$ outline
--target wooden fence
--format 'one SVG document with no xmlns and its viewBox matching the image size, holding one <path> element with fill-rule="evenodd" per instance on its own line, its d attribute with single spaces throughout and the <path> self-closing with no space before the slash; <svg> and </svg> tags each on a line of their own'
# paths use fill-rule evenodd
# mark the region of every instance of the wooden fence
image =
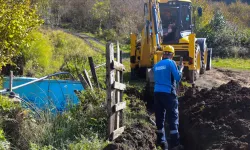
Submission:
<svg viewBox="0 0 250 150">
<path fill-rule="evenodd" d="M 114 47 L 113 43 L 107 43 L 106 48 L 106 76 L 107 96 L 107 101 L 109 118 L 108 123 L 108 137 L 111 141 L 112 140 L 116 139 L 119 135 L 121 135 L 125 128 L 123 125 L 122 127 L 123 121 L 122 122 L 123 117 L 123 110 L 126 106 L 126 102 L 122 102 L 122 91 L 124 91 L 126 87 L 125 84 L 121 83 L 123 80 L 123 72 L 125 71 L 125 67 L 122 63 L 121 52 L 119 47 L 119 43 L 117 41 L 117 56 L 115 61 Z"/>
</svg>

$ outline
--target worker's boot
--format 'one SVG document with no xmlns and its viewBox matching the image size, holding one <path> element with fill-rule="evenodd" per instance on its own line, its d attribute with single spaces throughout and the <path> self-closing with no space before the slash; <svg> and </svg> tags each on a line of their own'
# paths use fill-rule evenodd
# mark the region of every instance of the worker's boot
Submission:
<svg viewBox="0 0 250 150">
<path fill-rule="evenodd" d="M 177 145 L 179 146 L 176 146 L 170 149 L 171 150 L 184 150 L 184 147 L 181 145 Z"/>
<path fill-rule="evenodd" d="M 162 150 L 168 150 L 168 143 L 166 142 L 162 142 L 161 145 Z"/>
</svg>

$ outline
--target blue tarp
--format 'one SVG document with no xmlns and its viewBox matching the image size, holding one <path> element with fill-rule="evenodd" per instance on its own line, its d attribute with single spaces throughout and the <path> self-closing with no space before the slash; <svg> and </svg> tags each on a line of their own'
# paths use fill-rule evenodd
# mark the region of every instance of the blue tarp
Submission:
<svg viewBox="0 0 250 150">
<path fill-rule="evenodd" d="M 40 109 L 52 109 L 52 111 L 64 111 L 69 104 L 77 104 L 80 102 L 79 101 L 74 91 L 76 91 L 74 90 L 80 91 L 84 90 L 80 82 L 76 81 L 64 80 L 52 80 L 46 79 L 20 88 L 13 91 L 17 94 L 23 99 L 29 103 L 33 104 L 36 107 Z M 29 82 L 38 78 L 18 77 L 17 77 L 13 79 L 13 87 Z M 4 78 L 3 87 L 5 88 L 9 88 L 9 78 Z"/>
</svg>

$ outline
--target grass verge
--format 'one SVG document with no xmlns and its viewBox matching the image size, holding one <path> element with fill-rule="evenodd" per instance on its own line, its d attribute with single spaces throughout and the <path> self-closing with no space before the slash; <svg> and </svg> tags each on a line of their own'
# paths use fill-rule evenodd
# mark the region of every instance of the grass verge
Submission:
<svg viewBox="0 0 250 150">
<path fill-rule="evenodd" d="M 223 68 L 227 68 L 241 70 L 250 70 L 250 59 L 234 58 L 222 59 L 218 58 L 220 59 L 214 59 L 212 63 L 213 66 L 216 67 Z"/>
</svg>

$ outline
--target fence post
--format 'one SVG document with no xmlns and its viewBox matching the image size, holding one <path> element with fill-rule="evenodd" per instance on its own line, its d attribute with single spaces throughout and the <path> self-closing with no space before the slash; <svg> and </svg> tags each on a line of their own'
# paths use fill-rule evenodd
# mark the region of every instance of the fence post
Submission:
<svg viewBox="0 0 250 150">
<path fill-rule="evenodd" d="M 13 82 L 13 71 L 10 71 L 9 85 L 9 91 L 12 92 Z"/>
<path fill-rule="evenodd" d="M 90 67 L 93 79 L 98 88 L 99 88 L 99 84 L 96 72 L 94 62 L 92 57 L 88 57 Z"/>
<path fill-rule="evenodd" d="M 119 112 L 122 114 L 120 114 L 121 118 L 121 124 L 123 127 L 124 123 L 124 116 L 123 111 Z M 120 62 L 122 65 L 123 61 L 123 53 L 124 52 L 120 51 Z M 123 72 L 121 72 L 120 75 L 120 83 L 121 83 L 125 82 L 123 80 Z M 123 102 L 123 91 L 121 91 L 120 94 L 120 101 Z"/>
<path fill-rule="evenodd" d="M 114 60 L 114 48 L 112 43 L 107 43 L 106 50 L 106 75 L 107 95 L 107 101 L 109 118 L 108 123 L 108 137 L 110 140 L 114 140 L 116 138 L 120 135 L 121 135 L 125 128 L 124 126 L 120 128 L 120 124 L 121 120 L 120 113 L 121 111 L 121 115 L 124 108 L 125 110 L 126 104 L 125 102 L 121 102 L 122 98 L 121 95 L 121 91 L 125 90 L 126 86 L 124 84 L 120 83 L 121 79 L 121 72 L 125 70 L 125 69 L 124 65 L 119 62 L 121 62 L 120 55 L 119 43 L 117 43 L 117 61 Z M 116 76 L 115 78 L 115 74 L 116 72 Z"/>
<path fill-rule="evenodd" d="M 115 127 L 118 128 L 119 128 L 120 124 L 120 112 L 117 112 L 116 115 L 116 123 Z M 116 52 L 117 56 L 116 59 L 117 57 L 117 62 L 121 63 L 120 62 L 120 52 L 119 43 L 117 40 L 117 54 Z M 116 90 L 116 103 L 119 103 L 121 98 L 120 95 L 120 90 Z M 116 80 L 119 84 L 120 82 L 120 71 L 118 70 L 116 70 Z"/>
<path fill-rule="evenodd" d="M 107 43 L 106 49 L 106 77 L 107 95 L 108 113 L 109 114 L 108 131 L 108 138 L 111 135 L 115 128 L 115 115 L 112 110 L 112 108 L 115 104 L 115 91 L 116 90 L 112 89 L 112 85 L 115 81 L 115 70 L 111 69 L 111 64 L 114 60 L 114 53 L 113 44 L 111 43 Z"/>
</svg>

